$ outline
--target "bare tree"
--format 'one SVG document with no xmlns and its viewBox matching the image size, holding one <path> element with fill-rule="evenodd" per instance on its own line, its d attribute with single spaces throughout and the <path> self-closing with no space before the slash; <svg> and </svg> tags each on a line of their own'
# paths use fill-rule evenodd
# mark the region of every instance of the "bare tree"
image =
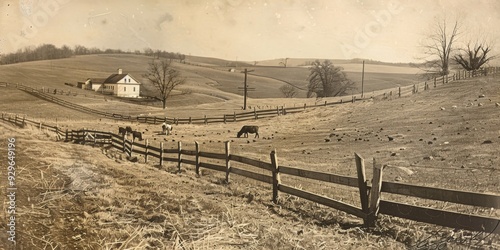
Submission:
<svg viewBox="0 0 500 250">
<path fill-rule="evenodd" d="M 283 95 L 287 98 L 292 98 L 296 96 L 297 94 L 297 89 L 293 86 L 289 84 L 284 84 L 279 88 Z"/>
<path fill-rule="evenodd" d="M 282 60 L 279 64 L 284 66 L 286 68 L 288 63 L 288 59 L 290 58 L 284 58 L 283 61 Z"/>
<path fill-rule="evenodd" d="M 457 63 L 462 66 L 463 69 L 468 70 L 477 70 L 481 68 L 485 64 L 496 57 L 490 53 L 493 46 L 485 41 L 477 41 L 475 42 L 469 41 L 464 48 L 460 49 L 459 54 L 456 54 L 453 59 Z"/>
<path fill-rule="evenodd" d="M 355 89 L 354 82 L 348 79 L 342 67 L 335 67 L 331 61 L 327 60 L 323 62 L 316 60 L 309 69 L 310 69 L 309 82 L 307 96 L 309 98 L 316 94 L 316 97 L 331 97 L 343 95 L 346 95 L 349 90 Z"/>
<path fill-rule="evenodd" d="M 149 65 L 147 73 L 142 76 L 146 77 L 159 91 L 159 97 L 154 97 L 161 101 L 163 105 L 163 109 L 167 108 L 166 107 L 166 102 L 172 90 L 178 86 L 185 83 L 186 79 L 182 77 L 180 71 L 176 70 L 171 67 L 171 61 L 164 60 L 158 61 L 153 60 Z"/>
<path fill-rule="evenodd" d="M 428 37 L 423 40 L 421 45 L 424 50 L 424 57 L 420 58 L 425 60 L 424 66 L 426 71 L 430 74 L 435 75 L 445 75 L 449 74 L 450 58 L 456 47 L 454 47 L 460 33 L 460 25 L 458 19 L 451 25 L 448 24 L 445 18 L 436 23 Z"/>
</svg>

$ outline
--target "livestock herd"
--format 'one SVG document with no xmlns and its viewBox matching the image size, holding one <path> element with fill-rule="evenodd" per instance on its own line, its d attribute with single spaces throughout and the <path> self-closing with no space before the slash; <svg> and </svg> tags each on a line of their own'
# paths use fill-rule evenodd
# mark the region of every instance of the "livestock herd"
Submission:
<svg viewBox="0 0 500 250">
<path fill-rule="evenodd" d="M 141 132 L 133 130 L 130 126 L 126 126 L 124 129 L 124 127 L 120 127 L 119 126 L 118 131 L 120 135 L 125 136 L 129 134 L 131 134 L 133 138 L 133 140 L 139 139 L 141 141 L 143 140 L 142 135 L 145 132 Z M 242 134 L 244 137 L 248 137 L 248 134 L 256 134 L 254 138 L 258 138 L 260 137 L 258 132 L 259 128 L 258 126 L 254 126 L 244 125 L 237 134 L 237 138 L 240 138 Z M 171 132 L 173 128 L 172 125 L 168 124 L 164 122 L 162 125 L 162 130 L 161 134 L 166 135 L 170 135 Z"/>
</svg>

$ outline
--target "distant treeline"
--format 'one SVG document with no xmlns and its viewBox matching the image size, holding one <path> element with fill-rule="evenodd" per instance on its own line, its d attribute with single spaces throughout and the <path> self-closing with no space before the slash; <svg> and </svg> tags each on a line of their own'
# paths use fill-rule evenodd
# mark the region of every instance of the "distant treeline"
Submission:
<svg viewBox="0 0 500 250">
<path fill-rule="evenodd" d="M 107 49 L 103 50 L 98 48 L 90 48 L 80 45 L 76 45 L 73 49 L 65 45 L 59 48 L 51 44 L 45 44 L 35 47 L 31 46 L 15 51 L 17 52 L 0 55 L 0 64 L 11 64 L 32 61 L 57 59 L 68 58 L 77 55 L 106 54 L 133 54 L 151 56 L 157 58 L 164 58 L 174 60 L 179 60 L 179 62 L 185 62 L 185 54 L 169 52 L 160 50 L 154 50 L 150 48 L 146 48 L 142 51 L 138 50 L 133 51 L 124 51 L 120 49 Z"/>
</svg>

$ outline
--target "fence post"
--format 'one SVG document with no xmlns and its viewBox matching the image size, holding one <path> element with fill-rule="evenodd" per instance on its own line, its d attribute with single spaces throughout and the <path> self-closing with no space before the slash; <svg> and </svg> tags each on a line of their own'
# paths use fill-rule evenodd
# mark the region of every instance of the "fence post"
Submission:
<svg viewBox="0 0 500 250">
<path fill-rule="evenodd" d="M 226 114 L 224 114 L 223 117 L 223 121 L 226 125 L 227 122 L 226 121 Z"/>
<path fill-rule="evenodd" d="M 205 125 L 208 124 L 207 116 L 205 114 L 204 116 L 204 121 Z"/>
<path fill-rule="evenodd" d="M 325 101 L 324 105 L 326 108 L 327 104 L 327 101 Z"/>
<path fill-rule="evenodd" d="M 278 196 L 278 192 L 279 186 L 281 183 L 279 172 L 279 167 L 276 153 L 276 149 L 275 149 L 270 153 L 271 163 L 273 167 L 272 171 L 273 183 L 273 197 L 272 199 L 273 203 L 277 204 Z"/>
<path fill-rule="evenodd" d="M 435 76 L 434 81 L 434 88 L 438 87 L 437 86 L 437 79 Z"/>
<path fill-rule="evenodd" d="M 376 160 L 374 157 L 373 162 L 373 176 L 371 192 L 370 211 L 368 218 L 369 224 L 370 226 L 374 226 L 376 218 L 377 218 L 379 210 L 380 199 L 381 195 L 382 179 L 382 172 L 383 168 L 380 164 L 376 164 Z"/>
<path fill-rule="evenodd" d="M 256 121 L 258 118 L 256 111 L 256 109 L 254 106 L 254 115 Z"/>
<path fill-rule="evenodd" d="M 277 112 L 277 116 L 281 115 L 280 114 L 279 110 L 279 106 L 277 106 L 276 110 Z"/>
<path fill-rule="evenodd" d="M 68 139 L 68 129 L 66 129 L 65 134 L 65 140 L 67 143 Z M 40 131 L 41 129 L 41 121 L 40 123 Z"/>
<path fill-rule="evenodd" d="M 134 135 L 132 138 L 132 140 L 130 144 L 130 150 L 129 157 L 132 157 L 133 150 L 133 146 L 135 139 Z"/>
<path fill-rule="evenodd" d="M 233 117 L 233 122 L 236 122 L 236 112 L 234 112 Z"/>
<path fill-rule="evenodd" d="M 123 135 L 122 139 L 123 151 L 124 153 L 125 151 L 125 147 L 126 135 L 126 131 Z"/>
<path fill-rule="evenodd" d="M 401 96 L 401 87 L 398 88 L 399 96 L 400 98 Z"/>
<path fill-rule="evenodd" d="M 304 103 L 304 109 L 306 109 L 306 103 Z"/>
<path fill-rule="evenodd" d="M 230 141 L 226 141 L 225 143 L 225 147 L 226 163 L 226 183 L 229 183 L 229 175 L 231 170 L 230 159 Z"/>
<path fill-rule="evenodd" d="M 196 164 L 195 162 L 195 171 L 198 176 L 199 176 L 200 173 L 199 172 L 200 165 L 199 158 L 200 149 L 199 148 L 199 144 L 196 140 L 195 143 L 195 149 L 196 153 L 195 160 Z"/>
<path fill-rule="evenodd" d="M 192 124 L 192 117 L 189 117 L 189 124 Z"/>
<path fill-rule="evenodd" d="M 156 125 L 156 123 L 157 117 L 155 115 L 153 121 L 154 125 Z"/>
<path fill-rule="evenodd" d="M 182 157 L 182 144 L 180 140 L 178 143 L 178 173 L 182 172 L 181 171 Z"/>
<path fill-rule="evenodd" d="M 369 198 L 367 184 L 366 180 L 365 167 L 364 160 L 361 156 L 356 153 L 355 154 L 355 159 L 357 171 L 358 179 L 358 184 L 360 195 L 361 204 L 362 210 L 365 214 L 369 215 Z M 370 221 L 366 220 L 364 222 L 365 226 L 369 226 L 369 222 Z"/>
<path fill-rule="evenodd" d="M 17 124 L 17 119 L 18 115 L 16 113 L 15 118 L 15 122 L 14 122 L 16 126 Z"/>
<path fill-rule="evenodd" d="M 164 148 L 163 143 L 162 141 L 160 144 L 160 160 L 159 158 L 160 162 L 160 167 L 163 167 L 163 146 Z"/>
<path fill-rule="evenodd" d="M 148 161 L 149 145 L 149 141 L 150 140 L 146 139 L 145 146 L 145 150 L 144 155 L 145 159 L 145 163 L 149 162 Z"/>
</svg>

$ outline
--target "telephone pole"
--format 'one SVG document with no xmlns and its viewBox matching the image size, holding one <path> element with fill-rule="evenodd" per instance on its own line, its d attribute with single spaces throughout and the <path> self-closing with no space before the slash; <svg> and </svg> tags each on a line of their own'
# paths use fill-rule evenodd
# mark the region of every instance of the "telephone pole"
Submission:
<svg viewBox="0 0 500 250">
<path fill-rule="evenodd" d="M 361 98 L 364 98 L 364 75 L 365 61 L 363 60 L 362 75 L 362 89 Z"/>
<path fill-rule="evenodd" d="M 243 110 L 246 110 L 247 105 L 247 94 L 248 90 L 255 90 L 255 88 L 251 88 L 249 89 L 247 85 L 247 75 L 249 72 L 253 72 L 255 70 L 247 70 L 245 67 L 245 69 L 242 73 L 246 74 L 245 75 L 244 78 L 244 88 L 243 86 L 244 94 L 244 105 Z"/>
</svg>

